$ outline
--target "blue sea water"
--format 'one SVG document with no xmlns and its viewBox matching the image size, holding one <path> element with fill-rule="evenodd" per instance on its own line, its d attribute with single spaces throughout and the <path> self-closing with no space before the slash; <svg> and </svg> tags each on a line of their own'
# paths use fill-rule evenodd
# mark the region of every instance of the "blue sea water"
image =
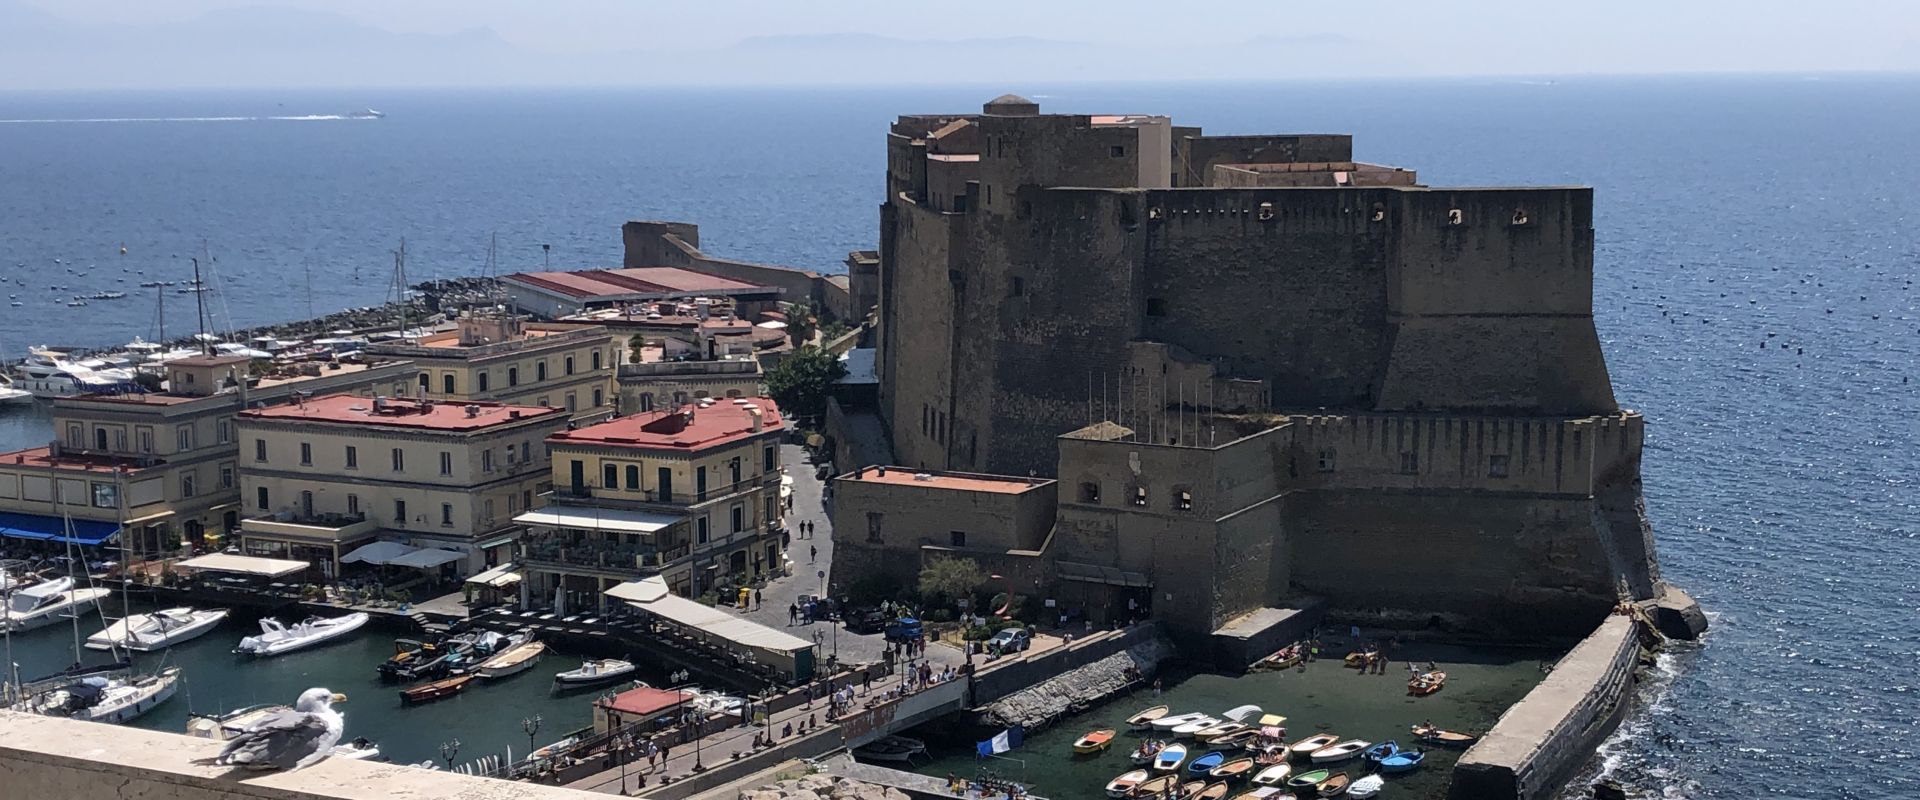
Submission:
<svg viewBox="0 0 1920 800">
<path fill-rule="evenodd" d="M 1620 400 L 1650 418 L 1645 487 L 1667 577 L 1697 595 L 1716 623 L 1705 645 L 1671 654 L 1634 716 L 1591 768 L 1663 797 L 1748 798 L 1770 795 L 1881 798 L 1920 796 L 1920 584 L 1920 385 L 1920 234 L 1920 77 L 1819 76 L 892 89 L 114 94 L 0 94 L 0 120 L 328 116 L 374 106 L 386 119 L 252 119 L 209 121 L 0 122 L 0 294 L 19 294 L 23 307 L 0 307 L 0 354 L 44 343 L 109 344 L 151 334 L 154 305 L 141 280 L 183 279 L 203 240 L 219 261 L 218 327 L 240 327 L 377 302 L 389 295 L 390 250 L 405 237 L 414 279 L 479 272 L 495 233 L 503 270 L 537 268 L 547 243 L 555 269 L 617 264 L 620 221 L 663 217 L 698 222 L 708 251 L 832 271 L 848 250 L 875 246 L 886 123 L 897 113 L 964 111 L 1005 90 L 1026 92 L 1050 111 L 1166 113 L 1216 133 L 1352 131 L 1360 158 L 1416 168 L 1427 184 L 1587 184 L 1596 187 L 1596 314 Z M 72 309 L 52 301 L 83 290 L 126 289 L 131 297 Z M 45 440 L 38 425 L 0 417 L 1 445 Z M 169 294 L 169 334 L 184 332 L 190 305 Z"/>
</svg>

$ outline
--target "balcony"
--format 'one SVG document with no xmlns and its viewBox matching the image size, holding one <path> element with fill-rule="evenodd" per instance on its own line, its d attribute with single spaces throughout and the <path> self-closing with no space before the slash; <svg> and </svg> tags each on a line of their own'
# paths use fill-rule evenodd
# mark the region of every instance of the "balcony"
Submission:
<svg viewBox="0 0 1920 800">
<path fill-rule="evenodd" d="M 523 540 L 519 560 L 530 567 L 560 572 L 599 574 L 620 578 L 642 577 L 656 573 L 665 566 L 690 555 L 692 546 L 684 543 L 664 548 L 646 544 L 634 545 L 599 543 L 572 543 L 559 536 L 533 540 Z"/>
<path fill-rule="evenodd" d="M 741 359 L 666 361 L 622 364 L 618 367 L 617 376 L 621 379 L 632 379 L 674 376 L 735 376 L 759 374 L 761 370 L 757 360 L 750 358 Z"/>
<path fill-rule="evenodd" d="M 306 517 L 284 512 L 273 516 L 242 519 L 241 524 L 242 534 L 252 534 L 284 540 L 297 540 L 321 543 L 338 543 L 352 541 L 371 535 L 378 530 L 378 525 L 363 514 L 318 514 Z"/>
<path fill-rule="evenodd" d="M 664 506 L 677 511 L 707 503 L 730 499 L 742 494 L 765 489 L 777 489 L 780 484 L 780 472 L 770 471 L 736 482 L 709 487 L 704 490 L 677 489 L 666 496 L 653 489 L 630 490 L 591 485 L 557 485 L 549 495 L 549 499 L 557 501 L 597 501 L 602 504 L 628 506 Z"/>
</svg>

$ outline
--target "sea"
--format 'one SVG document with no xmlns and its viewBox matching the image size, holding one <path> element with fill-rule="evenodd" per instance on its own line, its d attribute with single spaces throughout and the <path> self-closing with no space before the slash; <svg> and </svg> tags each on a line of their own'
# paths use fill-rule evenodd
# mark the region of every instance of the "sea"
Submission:
<svg viewBox="0 0 1920 800">
<path fill-rule="evenodd" d="M 1168 114 L 1213 133 L 1352 132 L 1360 159 L 1415 168 L 1428 185 L 1583 184 L 1596 188 L 1595 313 L 1619 400 L 1649 418 L 1644 487 L 1666 578 L 1696 595 L 1714 622 L 1706 641 L 1664 654 L 1631 717 L 1581 777 L 1612 777 L 1656 798 L 1896 798 L 1920 796 L 1920 384 L 1920 157 L 1920 77 L 1875 74 L 891 88 L 0 94 L 0 295 L 0 356 L 38 344 L 109 345 L 196 328 L 194 298 L 137 284 L 190 278 L 195 257 L 217 287 L 205 303 L 215 331 L 298 318 L 392 297 L 393 252 L 405 240 L 409 279 L 617 265 L 625 219 L 697 221 L 705 250 L 730 257 L 835 271 L 848 251 L 876 247 L 886 125 L 898 113 L 965 112 L 1007 90 L 1029 95 L 1049 111 Z M 464 726 L 515 729 L 521 710 L 465 697 L 390 736 L 427 743 Z M 34 412 L 3 412 L 0 445 L 26 445 L 50 438 Z M 67 307 L 70 296 L 124 290 L 128 297 Z M 307 668 L 322 682 L 347 659 L 317 659 Z M 370 107 L 384 118 L 347 118 Z"/>
</svg>

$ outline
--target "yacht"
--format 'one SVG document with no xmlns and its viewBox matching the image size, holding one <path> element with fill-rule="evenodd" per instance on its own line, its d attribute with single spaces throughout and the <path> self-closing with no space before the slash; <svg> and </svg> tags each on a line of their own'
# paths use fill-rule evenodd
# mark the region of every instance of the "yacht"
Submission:
<svg viewBox="0 0 1920 800">
<path fill-rule="evenodd" d="M 234 356 L 242 356 L 252 359 L 270 359 L 274 355 L 270 352 L 250 347 L 244 344 L 236 343 L 223 343 L 214 345 L 214 350 L 221 355 Z"/>
<path fill-rule="evenodd" d="M 385 113 L 374 109 L 369 108 L 361 111 L 350 112 L 344 116 L 350 119 L 378 119 L 386 117 Z"/>
<path fill-rule="evenodd" d="M 161 649 L 195 638 L 208 632 L 225 619 L 230 613 L 227 609 L 196 609 L 189 607 L 179 607 L 142 614 L 133 614 L 88 637 L 85 647 L 96 650 L 111 650 L 117 647 L 137 651 L 149 651 Z"/>
<path fill-rule="evenodd" d="M 260 620 L 262 634 L 243 638 L 236 649 L 236 653 L 265 657 L 279 655 L 310 647 L 350 633 L 365 625 L 370 618 L 366 612 L 356 612 L 337 618 L 311 617 L 292 626 L 287 626 L 272 617 Z"/>
<path fill-rule="evenodd" d="M 32 402 L 33 393 L 24 389 L 17 388 L 10 377 L 0 373 L 0 405 L 17 404 L 27 404 Z"/>
<path fill-rule="evenodd" d="M 118 391 L 134 385 L 132 372 L 112 366 L 105 361 L 98 361 L 102 369 L 96 369 L 78 361 L 70 360 L 65 352 L 37 347 L 18 368 L 14 380 L 17 388 L 24 389 L 34 396 L 49 398 Z"/>
<path fill-rule="evenodd" d="M 75 589 L 73 579 L 66 577 L 59 577 L 13 591 L 3 617 L 0 615 L 0 628 L 16 632 L 47 626 L 72 617 L 110 594 L 109 590 L 94 588 Z"/>
<path fill-rule="evenodd" d="M 152 675 L 120 677 L 95 676 L 82 678 L 59 688 L 31 697 L 24 705 L 24 710 L 39 714 L 113 724 L 124 723 L 142 715 L 171 698 L 177 689 L 181 669 L 177 667 L 168 667 Z"/>
</svg>

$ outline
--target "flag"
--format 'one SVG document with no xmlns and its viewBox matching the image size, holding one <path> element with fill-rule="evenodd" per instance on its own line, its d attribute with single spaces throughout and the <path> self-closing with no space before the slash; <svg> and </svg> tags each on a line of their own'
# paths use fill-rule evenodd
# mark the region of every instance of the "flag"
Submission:
<svg viewBox="0 0 1920 800">
<path fill-rule="evenodd" d="M 983 758 L 993 755 L 1004 753 L 1021 745 L 1023 741 L 1023 731 L 1021 727 L 1015 726 L 1004 730 L 990 739 L 978 743 L 976 747 L 977 756 Z"/>
</svg>

